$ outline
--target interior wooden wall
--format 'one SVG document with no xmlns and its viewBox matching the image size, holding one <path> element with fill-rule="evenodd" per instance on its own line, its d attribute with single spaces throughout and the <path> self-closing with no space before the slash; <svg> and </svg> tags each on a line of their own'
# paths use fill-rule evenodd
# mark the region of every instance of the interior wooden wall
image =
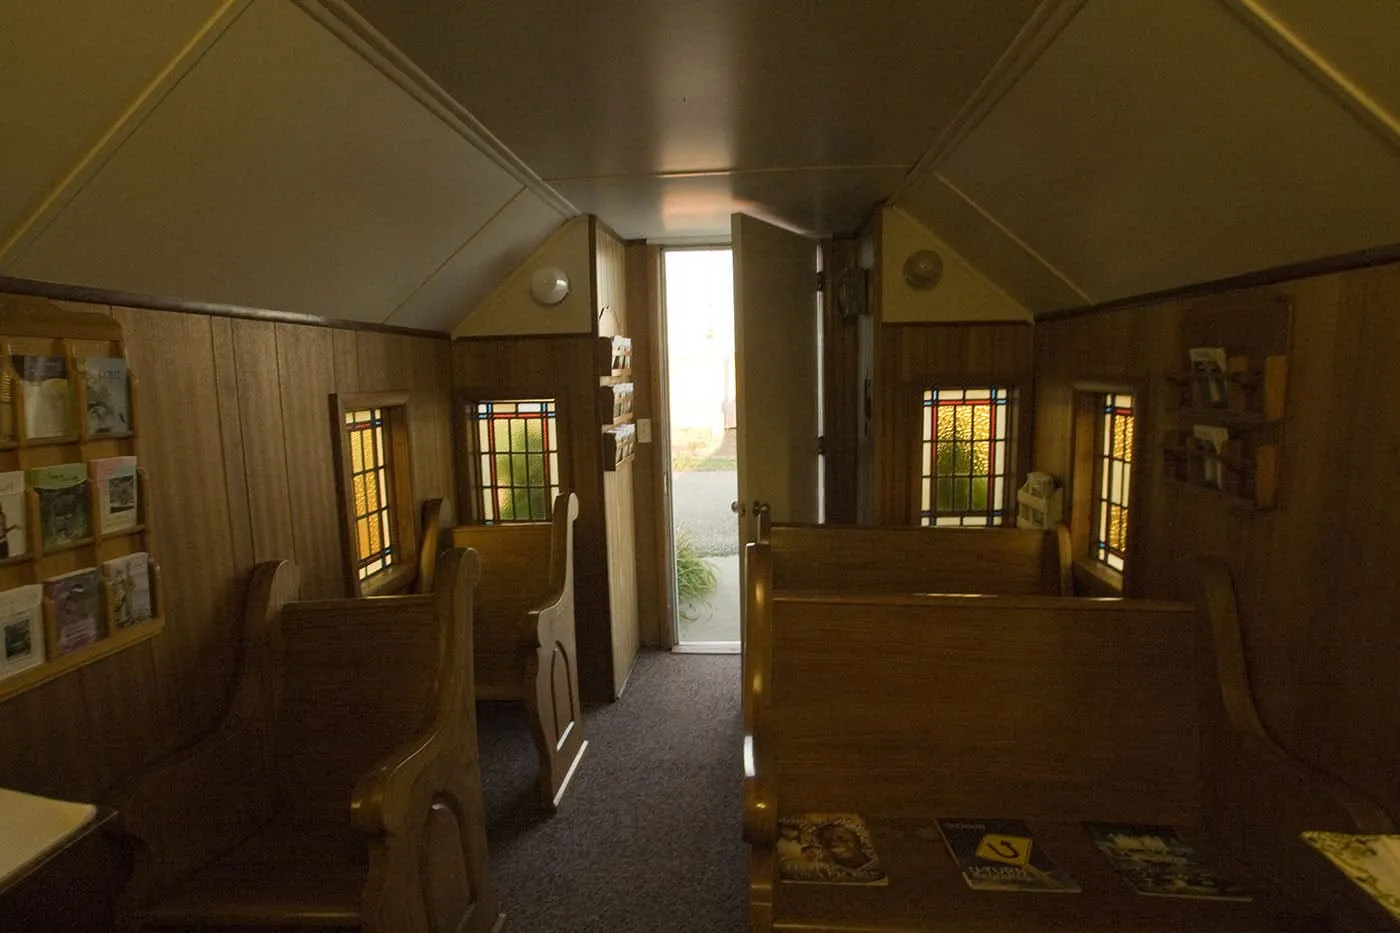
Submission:
<svg viewBox="0 0 1400 933">
<path fill-rule="evenodd" d="M 561 458 L 561 489 L 574 491 L 580 498 L 580 512 L 575 524 L 575 593 L 581 693 L 590 700 L 610 698 L 613 673 L 609 622 L 605 516 L 599 467 L 601 439 L 596 413 L 597 393 L 596 337 L 568 336 L 460 339 L 452 343 L 454 376 L 461 398 L 555 398 L 558 404 L 559 438 L 565 455 Z"/>
<path fill-rule="evenodd" d="M 663 405 L 659 371 L 661 295 L 661 250 L 658 246 L 637 244 L 626 247 L 628 325 L 633 342 L 634 420 L 649 419 L 652 425 L 652 443 L 639 443 L 633 465 L 637 593 L 640 643 L 652 646 L 672 646 L 670 588 L 666 578 L 668 518 L 659 506 L 669 468 L 660 439 L 669 435 L 669 417 Z"/>
<path fill-rule="evenodd" d="M 855 524 L 857 517 L 857 458 L 861 427 L 860 410 L 862 391 L 859 361 L 858 324 L 855 319 L 843 318 L 837 296 L 844 275 L 858 273 L 857 258 L 858 244 L 852 237 L 823 241 L 822 342 L 823 437 L 826 445 L 823 461 L 825 521 L 830 524 Z"/>
<path fill-rule="evenodd" d="M 875 439 L 874 484 L 876 524 L 916 524 L 919 471 L 916 465 L 921 435 L 920 406 L 923 389 L 933 386 L 1009 385 L 1020 389 L 1018 442 L 1014 460 L 1017 478 L 1024 474 L 1030 439 L 1030 413 L 1035 400 L 1032 394 L 1034 341 L 1032 325 L 1018 323 L 885 325 L 879 326 L 874 395 Z"/>
<path fill-rule="evenodd" d="M 1072 381 L 1087 378 L 1143 379 L 1150 389 L 1138 406 L 1138 430 L 1148 454 L 1136 469 L 1142 495 L 1129 527 L 1134 564 L 1128 568 L 1130 587 L 1151 596 L 1189 597 L 1192 554 L 1224 556 L 1233 568 L 1242 611 L 1251 675 L 1266 724 L 1289 749 L 1369 793 L 1400 817 L 1400 682 L 1394 671 L 1400 656 L 1400 625 L 1395 624 L 1400 588 L 1393 547 L 1400 520 L 1400 368 L 1394 360 L 1400 341 L 1400 264 L 1296 280 L 1271 287 L 1294 301 L 1293 335 L 1278 508 L 1254 513 L 1226 509 L 1214 494 L 1165 480 L 1157 448 L 1165 429 L 1163 374 L 1185 367 L 1177 327 L 1186 300 L 1043 323 L 1037 327 L 1035 466 L 1063 478 L 1068 470 Z"/>
<path fill-rule="evenodd" d="M 453 494 L 450 424 L 450 346 L 446 340 L 142 309 L 66 303 L 68 307 L 114 314 L 123 324 L 131 367 L 137 381 L 138 458 L 151 479 L 155 550 L 162 566 L 167 624 L 160 636 L 0 704 L 0 785 L 71 799 L 96 801 L 121 774 L 197 736 L 211 726 L 223 705 L 232 672 L 243 587 L 254 562 L 291 557 L 302 570 L 302 593 L 308 597 L 346 595 L 344 542 L 335 483 L 328 396 L 333 392 L 409 389 L 415 494 L 420 499 Z"/>
<path fill-rule="evenodd" d="M 605 513 L 605 542 L 608 573 L 608 609 L 611 631 L 611 699 L 620 696 L 639 649 L 640 631 L 638 612 L 639 599 L 636 560 L 634 461 L 628 461 L 613 471 L 604 472 L 600 479 Z M 632 336 L 632 316 L 630 312 L 626 268 L 626 245 L 605 225 L 593 217 L 593 242 L 595 265 L 595 317 L 599 336 Z M 601 431 L 601 412 L 595 415 L 595 431 Z M 632 375 L 635 393 L 636 371 Z"/>
</svg>

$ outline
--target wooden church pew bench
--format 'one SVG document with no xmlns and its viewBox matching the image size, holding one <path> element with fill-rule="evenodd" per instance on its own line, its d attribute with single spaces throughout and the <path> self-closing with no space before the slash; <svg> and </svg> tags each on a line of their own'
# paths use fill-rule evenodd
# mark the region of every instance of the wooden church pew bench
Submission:
<svg viewBox="0 0 1400 933">
<path fill-rule="evenodd" d="M 1284 753 L 1266 734 L 1253 711 L 1227 577 L 1212 568 L 1211 630 L 1196 607 L 1179 603 L 1035 597 L 783 593 L 773 588 L 774 554 L 762 543 L 749 546 L 750 612 L 744 832 L 750 847 L 750 931 L 938 931 L 942 933 L 1257 931 L 1324 930 L 1355 904 L 1329 867 L 1298 838 L 1302 829 L 1385 832 L 1392 824 L 1377 807 Z M 1175 826 L 1217 870 L 1253 891 L 1253 904 L 1151 897 L 1135 894 L 1094 847 L 1080 820 Z M 1038 842 L 1083 888 L 1076 894 L 986 892 L 969 888 L 939 835 L 937 818 L 1024 819 Z M 777 817 L 804 813 L 857 813 L 866 819 L 889 886 L 781 883 L 776 880 Z"/>
<path fill-rule="evenodd" d="M 571 493 L 556 498 L 550 522 L 513 522 L 490 525 L 463 525 L 450 530 L 453 545 L 475 549 L 481 556 L 484 577 L 477 591 L 475 634 L 475 693 L 477 700 L 517 700 L 525 703 L 538 753 L 538 788 L 541 801 L 550 810 L 556 809 L 588 745 L 583 736 L 578 686 L 573 570 L 573 523 L 580 511 L 577 496 Z"/>
<path fill-rule="evenodd" d="M 220 725 L 204 739 L 132 776 L 110 797 L 119 831 L 136 845 L 136 870 L 123 898 L 123 914 L 131 930 L 328 930 L 385 933 L 485 933 L 503 928 L 488 867 L 471 682 L 472 591 L 479 576 L 479 560 L 469 551 L 451 550 L 437 559 L 433 592 L 419 595 L 296 602 L 298 572 L 289 561 L 259 564 L 253 572 L 243 621 L 241 655 L 229 707 Z"/>
<path fill-rule="evenodd" d="M 774 591 L 821 592 L 836 589 L 846 593 L 967 593 L 1073 596 L 1069 534 L 1064 525 L 1049 533 L 1007 528 L 955 528 L 842 526 L 770 522 L 766 510 L 759 513 L 758 539 L 772 548 Z"/>
</svg>

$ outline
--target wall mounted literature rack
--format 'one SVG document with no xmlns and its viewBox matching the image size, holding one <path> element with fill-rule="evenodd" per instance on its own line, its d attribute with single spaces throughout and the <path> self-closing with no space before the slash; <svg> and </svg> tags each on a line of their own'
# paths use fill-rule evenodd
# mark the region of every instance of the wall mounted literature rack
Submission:
<svg viewBox="0 0 1400 933">
<path fill-rule="evenodd" d="M 135 458 L 139 400 L 119 321 L 102 313 L 73 311 L 36 298 L 0 297 L 0 702 L 157 635 L 164 625 L 160 569 L 154 554 L 150 480 Z"/>
<path fill-rule="evenodd" d="M 1222 295 L 1190 307 L 1183 313 L 1181 332 L 1183 369 L 1166 375 L 1171 419 L 1162 446 L 1167 477 L 1214 494 L 1230 507 L 1251 511 L 1275 508 L 1279 483 L 1280 452 L 1284 433 L 1292 308 L 1288 299 L 1278 294 Z"/>
</svg>

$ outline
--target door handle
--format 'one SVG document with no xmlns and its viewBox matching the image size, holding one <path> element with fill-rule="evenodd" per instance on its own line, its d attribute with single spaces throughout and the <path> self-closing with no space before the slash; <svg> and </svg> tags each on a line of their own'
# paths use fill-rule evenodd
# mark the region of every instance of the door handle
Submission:
<svg viewBox="0 0 1400 933">
<path fill-rule="evenodd" d="M 734 514 L 742 516 L 746 514 L 746 510 L 737 500 L 731 501 L 730 509 Z"/>
</svg>

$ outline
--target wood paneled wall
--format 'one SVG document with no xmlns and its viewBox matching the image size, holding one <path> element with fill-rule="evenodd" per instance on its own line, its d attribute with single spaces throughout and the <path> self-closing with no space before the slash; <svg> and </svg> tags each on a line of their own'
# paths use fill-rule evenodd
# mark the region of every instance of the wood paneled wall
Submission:
<svg viewBox="0 0 1400 933">
<path fill-rule="evenodd" d="M 446 340 L 142 309 L 68 303 L 68 307 L 114 314 L 122 323 L 139 392 L 138 458 L 150 477 L 157 554 L 163 569 L 167 624 L 161 636 L 0 704 L 0 785 L 72 799 L 95 800 L 123 773 L 199 735 L 211 725 L 225 701 L 235 658 L 237 624 L 247 577 L 255 561 L 291 557 L 302 570 L 302 594 L 308 598 L 345 595 L 343 538 L 335 483 L 328 396 L 335 391 L 409 390 L 416 498 L 453 495 L 450 413 L 450 346 Z"/>
<path fill-rule="evenodd" d="M 853 238 L 839 238 L 822 243 L 823 278 L 822 307 L 823 436 L 825 444 L 823 463 L 825 521 L 830 524 L 855 525 L 857 517 L 857 461 L 861 427 L 862 382 L 859 361 L 858 321 L 853 318 L 843 318 L 838 295 L 845 275 L 859 275 L 857 260 L 858 243 Z"/>
<path fill-rule="evenodd" d="M 875 442 L 874 485 L 876 524 L 916 524 L 919 475 L 920 407 L 923 389 L 933 386 L 1009 385 L 1020 389 L 1018 443 L 1014 460 L 1017 477 L 1023 475 L 1030 439 L 1028 415 L 1033 406 L 1032 381 L 1034 341 L 1032 325 L 1018 323 L 889 325 L 879 326 L 874 394 Z"/>
<path fill-rule="evenodd" d="M 1165 429 L 1163 375 L 1185 365 L 1177 328 L 1186 300 L 1043 323 L 1037 327 L 1035 466 L 1063 478 L 1069 469 L 1072 383 L 1079 378 L 1144 380 L 1149 392 L 1138 404 L 1138 429 L 1146 455 L 1136 472 L 1141 498 L 1129 524 L 1133 561 L 1128 571 L 1130 589 L 1158 598 L 1191 595 L 1191 555 L 1212 553 L 1230 561 L 1241 605 L 1251 677 L 1267 725 L 1287 748 L 1366 791 L 1400 817 L 1400 682 L 1395 673 L 1400 660 L 1400 584 L 1393 549 L 1400 523 L 1400 369 L 1394 361 L 1400 338 L 1400 264 L 1302 279 L 1271 287 L 1294 302 L 1293 334 L 1278 508 L 1258 513 L 1231 511 L 1214 494 L 1165 480 L 1158 446 Z"/>
<path fill-rule="evenodd" d="M 653 646 L 670 647 L 672 643 L 670 591 L 667 575 L 669 521 L 662 508 L 662 493 L 669 469 L 660 440 L 669 434 L 669 414 L 660 402 L 662 397 L 659 368 L 661 309 L 661 247 L 640 244 L 627 246 L 626 261 L 628 324 L 633 342 L 634 420 L 649 419 L 652 425 L 652 443 L 639 443 L 633 465 L 637 593 L 640 643 Z"/>
</svg>

